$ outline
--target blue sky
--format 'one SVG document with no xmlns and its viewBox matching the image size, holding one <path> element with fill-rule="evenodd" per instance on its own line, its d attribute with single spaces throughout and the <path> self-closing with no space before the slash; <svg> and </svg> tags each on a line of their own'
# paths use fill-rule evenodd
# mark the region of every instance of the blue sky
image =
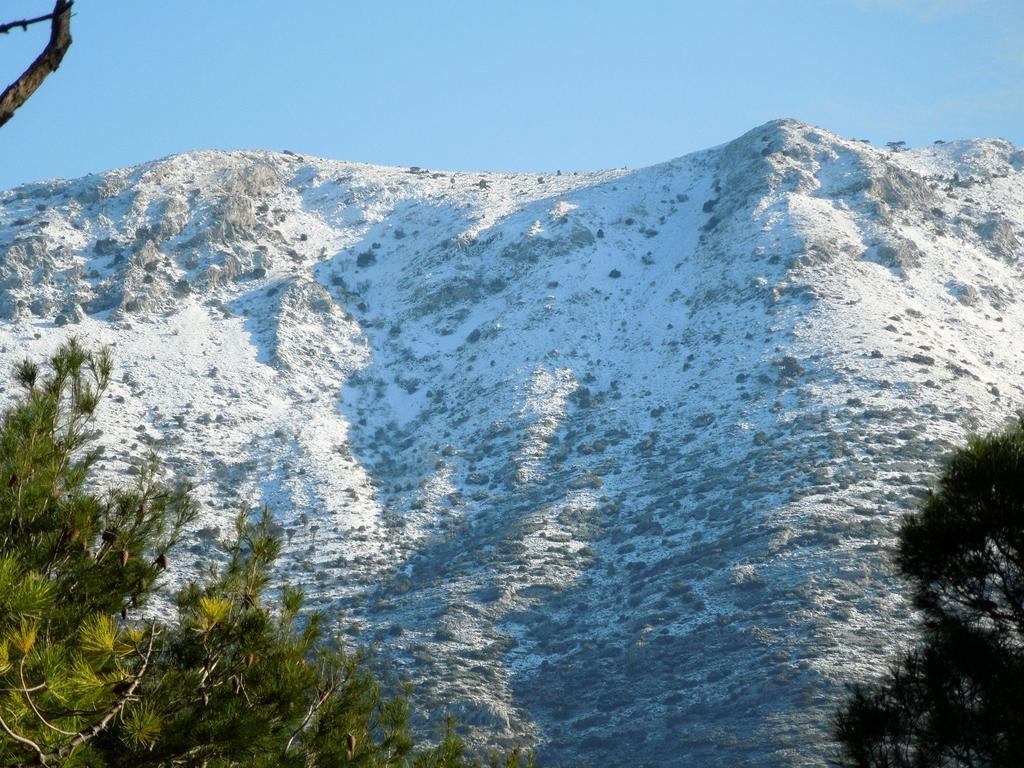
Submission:
<svg viewBox="0 0 1024 768">
<path fill-rule="evenodd" d="M 913 145 L 960 137 L 999 136 L 1024 145 L 1024 0 L 495 0 L 449 1 L 245 0 L 77 0 L 72 46 L 62 67 L 0 132 L 0 189 L 44 177 L 72 177 L 198 148 L 270 148 L 383 164 L 466 170 L 565 170 L 647 165 L 724 142 L 774 117 L 791 117 L 876 143 L 901 139 Z M 45 28 L 0 37 L 0 79 L 11 81 L 42 48 Z M 2 4 L 4 20 L 45 12 L 52 0 L 9 0 Z"/>
</svg>

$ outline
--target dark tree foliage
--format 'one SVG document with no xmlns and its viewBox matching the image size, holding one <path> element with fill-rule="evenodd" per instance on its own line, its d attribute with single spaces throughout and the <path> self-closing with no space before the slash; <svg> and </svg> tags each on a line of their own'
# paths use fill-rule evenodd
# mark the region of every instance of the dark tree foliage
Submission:
<svg viewBox="0 0 1024 768">
<path fill-rule="evenodd" d="M 112 371 L 108 352 L 91 353 L 72 340 L 60 348 L 44 369 L 28 361 L 16 368 L 22 392 L 0 421 L 0 766 L 205 767 L 333 766 L 451 768 L 473 765 L 451 722 L 437 747 L 416 748 L 408 727 L 408 706 L 404 696 L 385 696 L 359 651 L 347 648 L 327 631 L 323 615 L 304 610 L 299 589 L 270 582 L 279 547 L 269 514 L 240 513 L 226 563 L 201 583 L 189 583 L 172 602 L 158 584 L 175 563 L 169 554 L 196 514 L 187 488 L 162 485 L 153 459 L 140 465 L 134 485 L 99 492 L 93 471 L 97 456 L 93 418 Z M 515 752 L 491 763 L 517 768 L 523 763 Z"/>
<path fill-rule="evenodd" d="M 924 618 L 923 636 L 917 648 L 900 658 L 878 685 L 856 688 L 836 716 L 835 734 L 842 748 L 841 765 L 862 768 L 893 768 L 937 766 L 1024 766 L 1024 421 L 1000 433 L 971 439 L 948 460 L 935 491 L 904 521 L 899 536 L 897 564 L 912 586 L 914 599 Z"/>
</svg>

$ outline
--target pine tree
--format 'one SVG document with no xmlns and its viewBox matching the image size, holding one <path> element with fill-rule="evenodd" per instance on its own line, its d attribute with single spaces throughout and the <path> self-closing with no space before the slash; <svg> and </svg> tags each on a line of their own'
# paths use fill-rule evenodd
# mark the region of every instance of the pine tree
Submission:
<svg viewBox="0 0 1024 768">
<path fill-rule="evenodd" d="M 45 374 L 29 360 L 18 365 L 15 377 L 24 394 L 4 415 L 0 433 L 0 673 L 0 764 L 60 763 L 73 754 L 84 755 L 94 734 L 133 712 L 136 689 L 151 667 L 156 637 L 152 628 L 131 619 L 145 604 L 160 573 L 155 564 L 172 547 L 195 512 L 184 488 L 165 488 L 156 482 L 154 463 L 142 463 L 135 487 L 115 488 L 100 496 L 92 492 L 87 481 L 99 453 L 92 448 L 94 412 L 109 382 L 112 365 L 109 352 L 90 353 L 72 341 L 55 353 Z"/>
<path fill-rule="evenodd" d="M 228 563 L 207 585 L 191 584 L 177 596 L 178 624 L 160 629 L 165 633 L 152 673 L 140 687 L 141 705 L 97 743 L 109 764 L 127 766 L 197 765 L 308 766 L 313 759 L 317 765 L 395 766 L 410 756 L 413 744 L 407 728 L 407 705 L 403 699 L 386 699 L 358 653 L 350 653 L 324 635 L 322 615 L 302 611 L 302 592 L 285 584 L 278 599 L 268 600 L 267 589 L 279 545 L 271 530 L 272 520 L 265 509 L 260 516 L 240 515 Z"/>
<path fill-rule="evenodd" d="M 225 565 L 203 583 L 191 583 L 176 595 L 176 621 L 153 621 L 145 609 L 157 594 L 161 577 L 174 565 L 169 554 L 197 513 L 186 487 L 161 484 L 155 458 L 140 463 L 134 485 L 97 492 L 94 416 L 113 370 L 109 351 L 90 352 L 73 340 L 60 347 L 44 369 L 29 361 L 18 365 L 15 375 L 23 393 L 4 413 L 0 433 L 0 755 L 0 766 L 203 766 L 207 768 L 234 766 L 335 766 L 451 768 L 473 765 L 450 723 L 438 747 L 416 749 L 408 727 L 409 709 L 404 695 L 385 696 L 360 650 L 350 650 L 327 632 L 324 616 L 304 609 L 300 590 L 271 581 L 279 547 L 268 511 L 240 513 Z M 518 752 L 491 762 L 511 767 L 523 764 Z"/>
<path fill-rule="evenodd" d="M 899 659 L 878 685 L 856 687 L 836 717 L 835 734 L 842 748 L 841 764 L 861 768 L 892 768 L 936 766 L 1020 766 L 1024 760 L 1024 425 L 1023 421 L 1002 432 L 972 439 L 948 460 L 935 491 L 929 494 L 920 509 L 906 518 L 899 535 L 897 564 L 912 586 L 914 599 L 924 618 L 923 637 L 916 648 Z"/>
</svg>

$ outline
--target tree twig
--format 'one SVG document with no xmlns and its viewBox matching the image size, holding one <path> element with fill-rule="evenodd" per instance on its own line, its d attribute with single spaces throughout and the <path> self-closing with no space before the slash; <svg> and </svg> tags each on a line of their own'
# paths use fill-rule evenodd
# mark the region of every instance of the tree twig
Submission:
<svg viewBox="0 0 1024 768">
<path fill-rule="evenodd" d="M 297 728 L 292 733 L 283 751 L 283 755 L 287 755 L 296 739 L 305 728 L 313 716 L 326 701 L 330 698 L 337 686 L 337 683 L 332 681 L 319 695 L 315 697 L 308 710 L 303 720 Z"/>
<path fill-rule="evenodd" d="M 37 754 L 38 764 L 46 765 L 47 756 L 43 753 L 41 748 L 34 742 L 29 739 L 18 734 L 11 729 L 0 716 L 0 727 L 5 732 L 13 739 L 21 744 L 32 748 Z"/>
<path fill-rule="evenodd" d="M 0 34 L 5 34 L 14 29 L 20 28 L 24 31 L 27 31 L 28 26 L 45 21 L 53 19 L 57 12 L 56 10 L 48 14 L 29 19 L 25 19 L 7 23 L 0 24 Z M 70 1 L 68 5 L 73 4 Z"/>
<path fill-rule="evenodd" d="M 65 736 L 75 736 L 77 732 L 66 731 L 54 725 L 47 721 L 34 702 L 30 694 L 24 672 L 25 661 L 26 657 L 23 655 L 19 668 L 19 674 L 23 688 L 22 693 L 29 704 L 32 710 L 43 725 Z"/>
</svg>

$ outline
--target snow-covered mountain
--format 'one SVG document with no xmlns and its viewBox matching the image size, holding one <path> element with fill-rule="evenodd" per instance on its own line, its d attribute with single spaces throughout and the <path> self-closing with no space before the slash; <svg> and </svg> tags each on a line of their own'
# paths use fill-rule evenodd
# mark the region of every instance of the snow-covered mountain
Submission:
<svg viewBox="0 0 1024 768">
<path fill-rule="evenodd" d="M 113 345 L 120 372 L 100 416 L 111 474 L 147 444 L 157 445 L 173 470 L 194 478 L 205 511 L 190 551 L 175 558 L 180 578 L 228 527 L 239 505 L 267 503 L 275 510 L 288 544 L 282 565 L 354 640 L 382 639 L 420 691 L 418 705 L 436 711 L 443 701 L 465 722 L 513 743 L 541 743 L 547 763 L 583 759 L 592 765 L 820 765 L 827 750 L 826 721 L 844 682 L 876 673 L 886 653 L 907 642 L 910 614 L 888 562 L 894 523 L 932 477 L 937 457 L 971 431 L 999 426 L 1023 403 L 1024 152 L 1003 141 L 960 141 L 902 152 L 883 150 L 786 119 L 766 124 L 728 144 L 645 169 L 551 175 L 446 173 L 336 162 L 284 152 L 198 152 L 76 180 L 28 184 L 0 195 L 0 366 L 48 352 L 67 334 Z"/>
</svg>

